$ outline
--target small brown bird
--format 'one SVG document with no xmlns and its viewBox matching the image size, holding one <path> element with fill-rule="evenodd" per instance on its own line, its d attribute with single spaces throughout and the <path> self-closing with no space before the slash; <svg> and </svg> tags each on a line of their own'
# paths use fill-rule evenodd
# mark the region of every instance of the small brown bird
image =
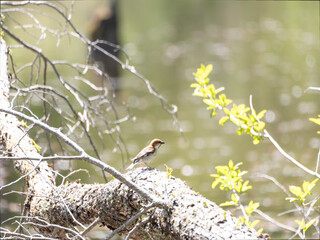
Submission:
<svg viewBox="0 0 320 240">
<path fill-rule="evenodd" d="M 132 159 L 131 158 L 132 164 L 126 169 L 131 169 L 137 164 L 143 164 L 147 165 L 147 163 L 151 161 L 151 160 L 156 154 L 158 149 L 161 145 L 166 143 L 159 139 L 153 139 L 150 144 L 142 150 Z"/>
</svg>

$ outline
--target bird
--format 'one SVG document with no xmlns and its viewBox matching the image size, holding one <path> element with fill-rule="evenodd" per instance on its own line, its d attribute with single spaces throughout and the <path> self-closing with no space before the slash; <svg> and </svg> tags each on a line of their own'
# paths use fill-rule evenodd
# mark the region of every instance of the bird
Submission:
<svg viewBox="0 0 320 240">
<path fill-rule="evenodd" d="M 143 149 L 132 159 L 131 158 L 132 163 L 127 169 L 127 170 L 131 169 L 137 164 L 143 164 L 147 165 L 147 163 L 151 161 L 152 158 L 156 155 L 157 151 L 162 144 L 165 144 L 165 142 L 159 139 L 153 139 L 148 146 L 147 146 Z"/>
</svg>

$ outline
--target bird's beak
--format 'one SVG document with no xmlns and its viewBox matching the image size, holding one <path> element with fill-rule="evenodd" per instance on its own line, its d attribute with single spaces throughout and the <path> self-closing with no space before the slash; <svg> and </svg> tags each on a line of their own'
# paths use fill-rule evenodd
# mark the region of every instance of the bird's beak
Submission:
<svg viewBox="0 0 320 240">
<path fill-rule="evenodd" d="M 165 142 L 163 141 L 161 141 L 161 144 L 165 144 Z"/>
</svg>

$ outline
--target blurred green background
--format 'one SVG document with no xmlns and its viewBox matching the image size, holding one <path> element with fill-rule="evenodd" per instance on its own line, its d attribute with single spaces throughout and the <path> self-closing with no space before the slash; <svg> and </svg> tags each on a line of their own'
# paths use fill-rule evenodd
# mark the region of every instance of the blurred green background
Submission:
<svg viewBox="0 0 320 240">
<path fill-rule="evenodd" d="M 151 165 L 160 170 L 165 170 L 164 163 L 174 169 L 173 175 L 184 180 L 196 191 L 218 204 L 225 201 L 227 194 L 211 188 L 212 179 L 209 175 L 215 172 L 215 165 L 226 165 L 230 158 L 235 162 L 243 162 L 241 169 L 249 171 L 243 178 L 250 179 L 253 189 L 243 198 L 246 203 L 252 200 L 261 204 L 260 209 L 279 221 L 296 227 L 294 214 L 276 215 L 294 207 L 285 200 L 286 195 L 270 181 L 260 177 L 261 174 L 267 174 L 275 178 L 286 187 L 290 185 L 301 185 L 304 180 L 313 180 L 313 178 L 286 160 L 267 139 L 258 145 L 253 145 L 250 136 L 237 136 L 235 126 L 228 124 L 221 128 L 218 123 L 219 117 L 211 119 L 205 105 L 200 98 L 191 96 L 193 91 L 189 86 L 194 81 L 192 73 L 202 64 L 213 64 L 214 68 L 210 78 L 217 87 L 225 87 L 225 94 L 237 104 L 243 103 L 249 106 L 249 95 L 252 94 L 254 107 L 257 111 L 268 109 L 265 119 L 267 130 L 290 155 L 314 171 L 320 144 L 319 135 L 315 134 L 319 127 L 307 119 L 319 115 L 319 93 L 305 90 L 310 86 L 319 86 L 319 2 L 285 1 L 178 1 L 162 0 L 154 1 L 132 0 L 121 0 L 118 11 L 120 44 L 127 52 L 136 70 L 150 80 L 163 96 L 178 107 L 178 117 L 184 132 L 182 137 L 169 115 L 161 107 L 159 100 L 147 93 L 147 88 L 141 80 L 126 71 L 121 72 L 121 89 L 117 102 L 128 104 L 135 120 L 121 124 L 121 134 L 127 145 L 130 157 L 134 157 L 152 138 L 160 138 L 166 142 Z M 49 40 L 49 44 L 43 41 L 41 46 L 47 54 L 58 59 L 65 59 L 75 62 L 85 62 L 86 47 L 70 38 L 63 38 L 60 47 L 55 46 L 56 40 Z M 87 36 L 93 13 L 104 5 L 108 6 L 110 1 L 75 1 L 72 21 Z M 99 148 L 105 161 L 111 165 L 121 169 L 121 155 L 106 144 L 106 148 Z M 288 238 L 290 234 L 262 220 L 256 227 L 261 227 L 273 237 Z M 89 167 L 91 177 L 87 179 L 86 174 L 75 175 L 75 179 L 81 177 L 83 183 L 104 182 L 100 172 Z M 88 168 L 87 163 L 81 163 L 73 168 Z M 63 1 L 67 6 L 69 1 Z"/>
</svg>

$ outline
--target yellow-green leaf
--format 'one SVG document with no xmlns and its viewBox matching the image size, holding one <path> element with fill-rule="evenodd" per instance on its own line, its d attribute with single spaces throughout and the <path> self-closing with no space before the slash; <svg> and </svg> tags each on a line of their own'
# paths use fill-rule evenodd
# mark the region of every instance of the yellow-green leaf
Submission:
<svg viewBox="0 0 320 240">
<path fill-rule="evenodd" d="M 231 199 L 234 203 L 238 204 L 238 200 L 239 201 L 236 195 L 234 194 L 231 195 Z"/>
<path fill-rule="evenodd" d="M 235 202 L 231 201 L 227 201 L 225 202 L 220 204 L 221 207 L 230 206 L 236 206 L 237 204 Z"/>
<path fill-rule="evenodd" d="M 258 120 L 259 119 L 263 118 L 264 114 L 265 116 L 266 110 L 263 110 L 260 112 L 259 113 L 257 116 Z"/>
<path fill-rule="evenodd" d="M 303 220 L 300 222 L 299 220 L 295 220 L 296 223 L 300 226 L 301 226 L 302 229 L 306 228 L 305 227 L 305 221 Z"/>
<path fill-rule="evenodd" d="M 213 66 L 214 65 L 210 64 L 206 66 L 205 69 L 205 75 L 208 76 L 211 72 L 213 68 Z"/>
<path fill-rule="evenodd" d="M 316 222 L 316 219 L 309 221 L 305 226 L 305 231 L 312 225 Z"/>
<path fill-rule="evenodd" d="M 173 170 L 173 169 L 168 167 L 166 164 L 164 164 L 166 168 L 167 176 L 167 177 L 169 180 L 172 174 Z"/>
<path fill-rule="evenodd" d="M 319 125 L 320 125 L 320 118 L 309 118 L 309 120 Z"/>
<path fill-rule="evenodd" d="M 289 200 L 291 202 L 298 201 L 300 199 L 296 198 L 287 197 L 285 200 Z"/>
<path fill-rule="evenodd" d="M 227 116 L 222 117 L 219 121 L 219 124 L 223 126 L 228 120 L 230 118 Z"/>
<path fill-rule="evenodd" d="M 256 220 L 249 224 L 250 225 L 250 227 L 254 228 L 260 221 L 261 220 Z"/>
<path fill-rule="evenodd" d="M 229 161 L 228 165 L 230 169 L 232 169 L 234 165 L 232 160 L 229 160 Z"/>
<path fill-rule="evenodd" d="M 223 109 L 225 113 L 225 114 L 229 116 L 230 114 L 230 113 L 229 109 L 225 108 L 223 108 Z"/>
<path fill-rule="evenodd" d="M 260 122 L 255 124 L 254 129 L 255 130 L 259 132 L 259 131 L 263 130 L 263 129 L 265 126 L 265 122 L 261 121 Z"/>
<path fill-rule="evenodd" d="M 196 88 L 201 87 L 198 83 L 193 83 L 189 86 L 192 88 Z"/>
<path fill-rule="evenodd" d="M 211 188 L 212 187 L 213 190 L 220 182 L 219 180 L 215 180 L 212 184 Z"/>
<path fill-rule="evenodd" d="M 293 194 L 297 196 L 301 196 L 303 193 L 300 187 L 296 186 L 290 186 L 289 189 Z"/>
<path fill-rule="evenodd" d="M 213 99 L 203 99 L 203 102 L 208 105 L 211 106 L 215 105 L 214 104 L 212 100 Z"/>
<path fill-rule="evenodd" d="M 219 87 L 221 88 L 216 89 L 215 94 L 217 94 L 223 91 L 224 91 L 225 88 L 223 87 Z"/>
<path fill-rule="evenodd" d="M 253 143 L 255 145 L 259 144 L 260 141 L 259 138 L 254 138 Z"/>
<path fill-rule="evenodd" d="M 309 192 L 314 188 L 316 183 L 319 179 L 317 179 L 313 180 L 310 184 L 310 182 L 304 181 L 304 184 L 303 182 L 302 186 L 304 192 Z"/>
</svg>

